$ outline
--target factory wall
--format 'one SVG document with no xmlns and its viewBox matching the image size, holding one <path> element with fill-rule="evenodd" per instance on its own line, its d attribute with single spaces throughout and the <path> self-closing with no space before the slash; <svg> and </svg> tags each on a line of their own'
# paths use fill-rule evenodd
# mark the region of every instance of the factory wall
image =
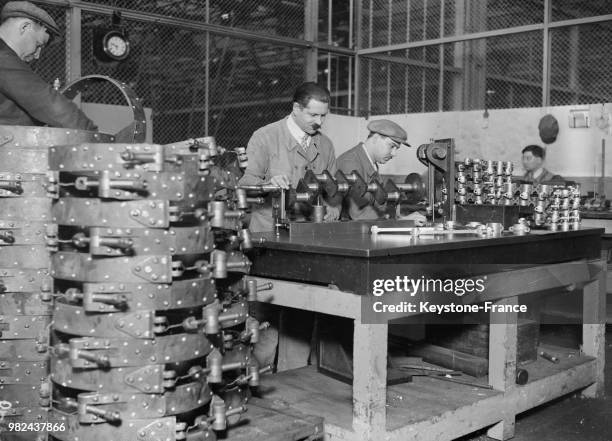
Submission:
<svg viewBox="0 0 612 441">
<path fill-rule="evenodd" d="M 538 124 L 542 116 L 549 113 L 555 116 L 559 123 L 559 134 L 555 142 L 547 146 L 546 168 L 566 178 L 579 181 L 583 187 L 583 192 L 592 191 L 595 180 L 601 176 L 601 140 L 605 140 L 607 151 L 605 162 L 606 195 L 612 194 L 612 111 L 612 104 L 593 104 L 591 105 L 489 110 L 489 118 L 483 118 L 483 110 L 416 114 L 386 115 L 377 116 L 372 119 L 388 118 L 396 122 L 406 129 L 409 141 L 414 148 L 409 149 L 402 148 L 395 159 L 380 168 L 381 173 L 387 175 L 405 175 L 412 172 L 422 172 L 426 169 L 416 159 L 414 149 L 420 145 L 434 139 L 455 138 L 458 159 L 467 157 L 511 161 L 515 164 L 515 174 L 522 174 L 521 151 L 524 146 L 533 143 L 543 145 L 539 137 Z M 338 155 L 366 137 L 368 120 L 364 118 L 330 115 L 325 122 L 324 131 L 332 139 Z M 571 110 L 586 109 L 590 118 L 590 128 L 569 128 Z"/>
</svg>

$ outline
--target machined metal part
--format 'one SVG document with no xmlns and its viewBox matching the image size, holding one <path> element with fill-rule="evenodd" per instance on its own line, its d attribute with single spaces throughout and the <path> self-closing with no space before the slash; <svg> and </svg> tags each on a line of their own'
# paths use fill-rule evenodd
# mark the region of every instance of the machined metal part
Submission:
<svg viewBox="0 0 612 441">
<path fill-rule="evenodd" d="M 238 415 L 246 411 L 246 407 L 242 406 L 238 406 L 234 408 L 229 408 L 225 400 L 220 397 L 215 395 L 212 400 L 209 412 L 209 416 L 208 421 L 214 431 L 223 431 L 227 429 L 228 421 L 230 417 Z"/>
<path fill-rule="evenodd" d="M 125 312 L 118 312 L 106 314 L 87 313 L 79 306 L 71 305 L 56 301 L 53 317 L 55 329 L 64 333 L 75 335 L 83 335 L 95 337 L 124 338 L 128 336 L 141 339 L 149 339 L 154 338 L 156 334 L 165 332 L 166 317 L 156 317 L 154 311 L 148 310 Z"/>
<path fill-rule="evenodd" d="M 184 173 L 163 172 L 115 171 L 105 171 L 90 173 L 84 172 L 77 174 L 60 174 L 61 189 L 59 195 L 65 197 L 99 197 L 104 199 L 119 200 L 161 199 L 171 201 L 174 205 L 193 207 L 202 205 L 213 197 L 212 186 L 208 179 L 203 177 L 194 183 L 193 180 L 187 180 Z"/>
<path fill-rule="evenodd" d="M 67 359 L 53 357 L 51 363 L 51 378 L 53 382 L 65 387 L 94 392 L 100 391 L 109 392 L 134 392 L 160 394 L 174 386 L 174 381 L 168 383 L 166 375 L 169 371 L 165 370 L 163 365 L 145 364 L 146 365 L 124 367 L 116 369 L 74 369 Z"/>
<path fill-rule="evenodd" d="M 204 357 L 213 349 L 213 345 L 203 333 L 185 333 L 160 336 L 152 339 L 110 338 L 80 337 L 70 339 L 60 351 L 54 350 L 56 359 L 65 359 L 72 368 L 90 370 L 115 368 L 131 366 L 141 366 L 149 364 L 163 364 L 179 363 Z"/>
<path fill-rule="evenodd" d="M 168 201 L 158 200 L 107 201 L 94 198 L 63 198 L 53 205 L 52 210 L 53 221 L 61 225 L 72 225 L 79 226 L 84 225 L 117 228 L 140 228 L 144 227 L 167 228 L 170 224 L 170 207 Z"/>
<path fill-rule="evenodd" d="M 50 259 L 48 251 L 44 245 L 13 245 L 11 246 L 0 246 L 0 268 L 13 269 L 17 269 L 28 268 L 33 269 L 48 268 Z"/>
<path fill-rule="evenodd" d="M 50 387 L 46 377 L 40 378 L 33 384 L 0 384 L 0 397 L 4 400 L 11 402 L 12 404 L 11 408 L 16 410 L 20 408 L 29 407 L 36 407 L 40 406 L 45 407 L 49 406 L 50 402 Z M 13 413 L 17 416 L 23 416 L 24 412 L 19 413 Z"/>
<path fill-rule="evenodd" d="M 68 99 L 73 99 L 83 91 L 88 89 L 93 84 L 98 84 L 101 82 L 106 82 L 118 89 L 125 99 L 128 106 L 132 111 L 132 122 L 127 126 L 116 134 L 114 137 L 117 142 L 144 142 L 146 135 L 146 121 L 145 114 L 141 99 L 137 97 L 134 91 L 125 83 L 116 80 L 107 76 L 99 75 L 89 75 L 80 78 L 66 85 L 61 91 Z M 55 143 L 49 145 L 60 145 L 69 143 Z"/>
<path fill-rule="evenodd" d="M 212 201 L 208 203 L 208 214 L 211 226 L 216 228 L 236 230 L 243 228 L 241 220 L 245 218 L 246 212 L 242 210 L 233 210 L 228 207 L 225 201 Z"/>
<path fill-rule="evenodd" d="M 3 418 L 4 424 L 5 426 L 9 423 L 42 423 L 48 420 L 49 411 L 48 407 L 33 406 L 29 407 L 16 407 L 11 404 L 11 407 L 5 410 L 0 411 L 0 418 Z M 37 438 L 36 441 L 40 441 Z"/>
<path fill-rule="evenodd" d="M 170 255 L 150 255 L 131 257 L 92 258 L 89 254 L 74 252 L 58 252 L 51 255 L 52 276 L 58 279 L 86 282 L 106 282 L 111 281 L 129 283 L 147 282 L 154 283 L 170 283 L 173 278 L 173 263 Z"/>
<path fill-rule="evenodd" d="M 177 422 L 176 416 L 146 419 L 122 418 L 122 425 L 104 424 L 80 424 L 78 414 L 61 411 L 53 408 L 49 416 L 50 421 L 64 423 L 64 429 L 49 433 L 55 438 L 62 441 L 80 441 L 84 440 L 91 441 L 158 441 L 183 441 L 187 438 L 185 432 L 187 427 L 185 423 Z M 213 441 L 213 437 L 205 437 L 202 428 L 189 433 L 199 432 L 203 438 L 189 438 L 190 441 L 203 441 L 207 439 Z"/>
<path fill-rule="evenodd" d="M 45 268 L 41 269 L 23 268 L 0 268 L 0 293 L 4 292 L 9 293 L 40 292 L 42 297 L 53 291 L 53 280 L 49 274 L 49 270 Z M 0 306 L 0 315 L 2 310 Z"/>
<path fill-rule="evenodd" d="M 370 182 L 367 187 L 367 191 L 372 195 L 373 199 L 377 204 L 382 205 L 387 202 L 387 194 L 382 185 L 377 179 L 373 178 Z"/>
<path fill-rule="evenodd" d="M 0 314 L 7 316 L 20 315 L 51 315 L 52 309 L 52 293 L 49 291 L 44 293 L 38 292 L 6 292 L 0 294 Z"/>
<path fill-rule="evenodd" d="M 120 171 L 128 169 L 134 169 L 158 172 L 163 170 L 165 163 L 164 146 L 157 144 L 132 144 L 118 143 L 114 144 L 104 143 L 70 143 L 71 145 L 52 146 L 49 150 L 49 169 L 54 170 L 72 172 L 98 170 L 115 170 Z"/>
<path fill-rule="evenodd" d="M 47 163 L 46 151 L 49 146 L 93 142 L 114 142 L 114 136 L 96 132 L 72 129 L 31 126 L 18 126 L 0 125 L 0 163 L 7 165 L 2 168 L 14 171 L 32 173 L 33 162 L 27 160 L 30 156 L 35 159 L 34 163 L 42 165 Z M 44 155 L 37 153 L 27 154 L 28 149 L 39 148 Z"/>
<path fill-rule="evenodd" d="M 368 190 L 368 185 L 363 178 L 357 171 L 353 170 L 350 174 L 343 176 L 350 184 L 349 192 L 348 193 L 350 198 L 360 207 L 362 207 L 369 204 L 370 200 L 364 197 L 364 196 Z"/>
<path fill-rule="evenodd" d="M 47 378 L 49 365 L 48 360 L 30 361 L 0 360 L 0 384 L 8 385 L 13 384 L 17 385 L 21 384 L 26 385 L 38 385 Z"/>
<path fill-rule="evenodd" d="M 2 218 L 6 220 L 13 219 L 19 220 L 24 219 L 28 219 L 34 221 L 47 221 L 51 220 L 51 207 L 52 203 L 51 199 L 46 197 L 42 198 L 0 198 L 0 213 L 2 213 Z"/>
<path fill-rule="evenodd" d="M 198 409 L 209 403 L 212 397 L 212 393 L 205 381 L 196 381 L 179 385 L 174 389 L 161 394 L 125 393 L 116 392 L 112 393 L 82 393 L 78 395 L 76 408 L 80 424 L 98 424 L 108 422 L 121 422 L 125 418 L 156 418 L 181 414 Z"/>
<path fill-rule="evenodd" d="M 24 220 L 0 220 L 0 246 L 17 245 L 46 245 L 46 236 L 50 229 L 53 230 L 54 226 L 48 222 Z"/>
<path fill-rule="evenodd" d="M 481 226 L 473 229 L 446 229 L 434 227 L 379 227 L 375 225 L 371 227 L 371 232 L 373 235 L 382 234 L 406 234 L 414 236 L 412 237 L 429 236 L 444 236 L 467 235 L 471 235 L 482 236 L 487 234 L 485 229 Z"/>
<path fill-rule="evenodd" d="M 227 252 L 220 250 L 215 250 L 211 253 L 210 260 L 210 265 L 211 263 L 214 278 L 225 278 L 228 276 L 228 272 L 237 272 L 248 273 L 250 270 L 251 262 L 242 252 L 236 251 Z"/>
<path fill-rule="evenodd" d="M 3 171 L 10 171 L 14 173 L 23 173 L 42 174 L 46 173 L 48 166 L 47 153 L 48 149 L 47 145 L 37 147 L 35 146 L 28 147 L 28 146 L 19 147 L 2 145 L 2 141 L 7 139 L 3 137 L 3 131 L 8 126 L 0 126 L 0 161 Z"/>
<path fill-rule="evenodd" d="M 42 361 L 48 359 L 48 336 L 43 336 L 38 339 L 29 339 L 7 340 L 0 339 L 0 360 L 17 361 Z"/>
<path fill-rule="evenodd" d="M 23 316 L 15 315 L 0 315 L 0 338 L 4 340 L 25 339 L 40 339 L 45 337 L 48 333 L 48 327 L 51 322 L 51 316 L 47 315 L 21 315 Z"/>
<path fill-rule="evenodd" d="M 206 373 L 206 380 L 211 384 L 223 383 L 223 373 L 229 371 L 241 371 L 246 370 L 250 360 L 250 351 L 246 351 L 244 347 L 240 345 L 235 349 L 237 350 L 222 354 L 219 350 L 215 349 L 206 357 L 206 368 L 202 370 L 202 373 Z"/>
<path fill-rule="evenodd" d="M 183 322 L 183 327 L 186 331 L 191 332 L 196 331 L 203 328 L 205 334 L 211 335 L 219 333 L 221 329 L 232 327 L 245 322 L 248 316 L 248 304 L 245 302 L 239 302 L 227 307 L 223 307 L 217 300 L 203 308 L 202 313 L 202 318 L 198 319 L 192 316 L 186 318 Z"/>
<path fill-rule="evenodd" d="M 12 198 L 41 197 L 47 197 L 47 188 L 48 183 L 46 174 L 38 174 L 15 172 L 0 172 L 0 198 Z"/>
<path fill-rule="evenodd" d="M 214 278 L 201 276 L 193 278 L 176 280 L 169 284 L 131 283 L 83 283 L 81 288 L 68 288 L 61 295 L 67 302 L 80 304 L 85 312 L 109 313 L 113 312 L 135 310 L 162 310 L 185 309 L 203 306 L 212 302 L 217 298 Z"/>
<path fill-rule="evenodd" d="M 76 250 L 87 252 L 93 256 L 135 256 L 168 253 L 173 256 L 198 254 L 207 253 L 214 248 L 214 238 L 208 222 L 204 221 L 197 226 L 178 226 L 167 229 L 125 228 L 116 228 L 94 227 L 75 230 L 68 228 L 60 228 L 60 241 L 71 243 Z"/>
</svg>

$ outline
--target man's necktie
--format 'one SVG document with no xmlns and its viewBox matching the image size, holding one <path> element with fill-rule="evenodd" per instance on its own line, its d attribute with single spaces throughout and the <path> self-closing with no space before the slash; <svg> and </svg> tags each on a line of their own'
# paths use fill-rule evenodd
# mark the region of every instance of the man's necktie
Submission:
<svg viewBox="0 0 612 441">
<path fill-rule="evenodd" d="M 304 138 L 303 136 L 300 146 L 301 144 L 302 149 L 306 152 L 308 148 L 308 140 L 309 136 L 308 135 L 304 135 Z"/>
</svg>

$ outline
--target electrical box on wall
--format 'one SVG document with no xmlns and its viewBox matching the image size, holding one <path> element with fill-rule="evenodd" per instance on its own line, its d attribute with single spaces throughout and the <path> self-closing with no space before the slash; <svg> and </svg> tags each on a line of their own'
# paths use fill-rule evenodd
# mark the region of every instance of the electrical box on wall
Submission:
<svg viewBox="0 0 612 441">
<path fill-rule="evenodd" d="M 590 118 L 588 110 L 582 110 L 579 109 L 575 110 L 570 110 L 569 119 L 569 128 L 586 128 L 590 127 Z"/>
</svg>

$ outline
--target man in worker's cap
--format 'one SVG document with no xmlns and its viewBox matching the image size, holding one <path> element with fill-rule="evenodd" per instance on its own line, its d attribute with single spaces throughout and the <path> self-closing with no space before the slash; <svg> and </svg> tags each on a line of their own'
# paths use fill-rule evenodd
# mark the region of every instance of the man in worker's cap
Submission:
<svg viewBox="0 0 612 441">
<path fill-rule="evenodd" d="M 354 171 L 358 172 L 368 184 L 373 179 L 379 177 L 377 165 L 386 163 L 393 158 L 402 145 L 410 146 L 407 141 L 407 132 L 395 122 L 384 119 L 370 121 L 367 127 L 369 134 L 367 139 L 339 156 L 337 160 L 338 169 L 349 175 Z M 365 198 L 370 200 L 366 205 L 364 200 L 357 202 L 348 195 L 345 204 L 346 210 L 351 219 L 375 219 L 383 217 L 386 212 L 386 207 L 377 204 L 370 193 L 366 193 Z M 423 220 L 421 215 L 418 220 Z"/>
<path fill-rule="evenodd" d="M 53 18 L 44 10 L 27 1 L 10 1 L 4 5 L 0 13 L 0 125 L 41 125 L 88 130 L 96 130 L 96 126 L 73 103 L 58 92 L 31 69 L 28 63 L 39 58 L 42 50 L 52 38 L 61 36 L 59 29 Z"/>
</svg>

